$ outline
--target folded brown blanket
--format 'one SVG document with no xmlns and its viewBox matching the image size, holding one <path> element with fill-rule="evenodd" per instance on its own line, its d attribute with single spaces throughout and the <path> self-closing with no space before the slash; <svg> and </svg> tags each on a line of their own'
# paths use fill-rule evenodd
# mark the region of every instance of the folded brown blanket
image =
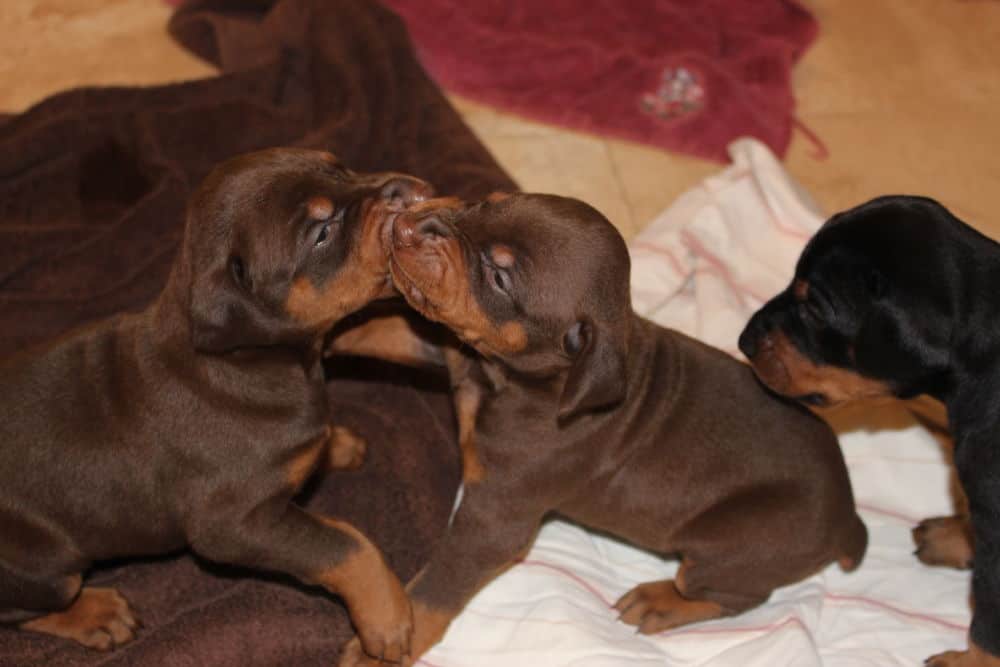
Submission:
<svg viewBox="0 0 1000 667">
<path fill-rule="evenodd" d="M 471 198 L 514 186 L 426 76 L 414 58 L 405 30 L 393 14 L 364 0 L 198 0 L 177 11 L 170 32 L 184 46 L 222 68 L 218 78 L 161 87 L 81 89 L 54 96 L 22 114 L 0 118 L 0 356 L 106 315 L 143 307 L 162 287 L 180 237 L 186 195 L 213 164 L 235 154 L 277 144 L 331 149 L 356 170 L 405 170 L 433 182 L 441 191 Z M 227 568 L 181 553 L 167 558 L 110 564 L 93 572 L 92 581 L 115 585 L 130 600 L 146 625 L 135 642 L 111 654 L 93 653 L 66 642 L 0 627 L 0 666 L 121 665 L 331 665 L 351 631 L 344 608 L 332 597 L 281 578 Z M 335 416 L 369 440 L 368 460 L 360 471 L 337 473 L 317 482 L 303 503 L 354 522 L 384 548 L 390 561 L 404 580 L 416 572 L 447 519 L 459 475 L 450 404 L 441 382 L 432 376 L 379 363 L 338 361 L 330 364 L 330 400 Z"/>
</svg>

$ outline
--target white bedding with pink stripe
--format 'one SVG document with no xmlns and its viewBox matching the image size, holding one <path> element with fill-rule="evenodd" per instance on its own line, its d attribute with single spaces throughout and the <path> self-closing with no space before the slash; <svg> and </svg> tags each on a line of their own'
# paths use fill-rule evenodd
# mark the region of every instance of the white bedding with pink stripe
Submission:
<svg viewBox="0 0 1000 667">
<path fill-rule="evenodd" d="M 915 559 L 909 530 L 921 518 L 952 513 L 948 490 L 950 472 L 939 444 L 898 406 L 876 412 L 846 412 L 838 416 L 837 425 L 860 511 L 870 531 L 870 547 L 861 569 L 844 575 L 836 565 L 805 581 L 777 591 L 766 605 L 734 618 L 698 624 L 650 636 L 637 635 L 633 628 L 617 621 L 611 604 L 636 583 L 671 577 L 677 564 L 560 521 L 547 523 L 527 558 L 482 591 L 456 620 L 444 640 L 421 661 L 433 667 L 530 667 L 648 665 L 812 666 L 917 665 L 934 652 L 963 647 L 969 618 L 969 573 L 925 567 Z M 638 313 L 732 352 L 743 324 L 763 300 L 786 286 L 802 245 L 824 219 L 764 145 L 746 138 L 731 144 L 732 165 L 680 198 L 631 243 L 633 302 Z"/>
</svg>

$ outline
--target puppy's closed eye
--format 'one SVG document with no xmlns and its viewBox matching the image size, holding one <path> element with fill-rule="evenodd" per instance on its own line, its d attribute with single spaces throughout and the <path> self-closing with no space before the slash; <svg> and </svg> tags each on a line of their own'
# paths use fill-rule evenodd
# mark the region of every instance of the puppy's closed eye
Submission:
<svg viewBox="0 0 1000 667">
<path fill-rule="evenodd" d="M 563 337 L 563 347 L 565 352 L 571 357 L 575 357 L 581 352 L 585 345 L 587 333 L 586 324 L 584 321 L 576 321 L 567 331 Z"/>
</svg>

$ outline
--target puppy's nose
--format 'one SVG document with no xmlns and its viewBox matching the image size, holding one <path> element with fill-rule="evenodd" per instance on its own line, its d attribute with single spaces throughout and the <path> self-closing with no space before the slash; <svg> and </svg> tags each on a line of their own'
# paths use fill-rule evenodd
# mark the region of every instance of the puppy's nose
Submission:
<svg viewBox="0 0 1000 667">
<path fill-rule="evenodd" d="M 752 359 L 757 353 L 761 338 L 764 334 L 764 328 L 759 317 L 755 314 L 748 323 L 739 337 L 738 346 L 747 359 Z"/>
<path fill-rule="evenodd" d="M 381 185 L 379 193 L 381 198 L 386 200 L 391 204 L 402 207 L 408 207 L 416 203 L 424 201 L 432 197 L 434 193 L 433 186 L 423 180 L 407 175 L 395 175 Z"/>
<path fill-rule="evenodd" d="M 398 216 L 394 224 L 394 242 L 397 247 L 410 247 L 421 244 L 428 240 L 451 237 L 451 228 L 435 215 L 431 215 L 420 218 L 404 213 Z"/>
</svg>

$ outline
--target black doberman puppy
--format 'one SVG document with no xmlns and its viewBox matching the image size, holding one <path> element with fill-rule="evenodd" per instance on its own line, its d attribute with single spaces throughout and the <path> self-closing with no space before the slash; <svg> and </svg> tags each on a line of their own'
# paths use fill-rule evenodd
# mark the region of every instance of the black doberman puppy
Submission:
<svg viewBox="0 0 1000 667">
<path fill-rule="evenodd" d="M 975 543 L 973 590 L 975 606 L 968 651 L 943 653 L 927 660 L 933 667 L 1000 665 L 1000 451 L 995 440 L 1000 436 L 1000 296 L 1000 245 L 971 228 L 930 198 L 888 195 L 833 216 L 810 241 L 799 259 L 791 285 L 753 316 L 740 338 L 740 346 L 763 382 L 777 392 L 817 405 L 883 395 L 907 398 L 926 393 L 945 404 L 956 444 L 955 464 L 970 505 L 972 531 L 965 516 L 928 520 L 913 532 L 923 561 L 965 568 L 972 558 L 972 539 Z"/>
<path fill-rule="evenodd" d="M 617 601 L 622 620 L 648 633 L 744 611 L 765 601 L 773 589 L 810 575 L 834 560 L 852 569 L 864 554 L 868 534 L 857 515 L 840 447 L 829 427 L 802 407 L 771 395 L 757 382 L 749 368 L 721 352 L 640 318 L 631 310 L 628 251 L 619 233 L 599 212 L 579 201 L 546 195 L 512 195 L 470 206 L 454 200 L 430 200 L 399 215 L 395 220 L 390 268 L 397 288 L 421 314 L 448 327 L 476 352 L 463 368 L 456 397 L 464 462 L 464 496 L 449 528 L 428 564 L 408 586 L 414 604 L 414 658 L 433 646 L 473 594 L 527 551 L 544 516 L 553 511 L 661 554 L 679 556 L 682 565 L 675 579 L 641 584 Z M 347 647 L 341 666 L 369 663 L 356 642 Z"/>
<path fill-rule="evenodd" d="M 395 214 L 432 192 L 425 182 L 396 173 L 356 174 L 326 152 L 275 148 L 236 158 L 217 167 L 191 196 L 182 246 L 165 289 L 146 311 L 110 318 L 7 361 L 0 368 L 0 561 L 0 622 L 71 639 L 103 651 L 132 639 L 137 623 L 126 601 L 114 590 L 82 586 L 82 575 L 96 559 L 167 552 L 187 545 L 208 559 L 286 573 L 343 596 L 367 652 L 397 662 L 408 652 L 412 613 L 404 591 L 375 546 L 350 524 L 306 511 L 290 502 L 313 468 L 327 455 L 332 435 L 321 362 L 322 338 L 334 323 L 388 290 L 386 241 Z M 333 451 L 332 461 L 351 462 L 353 451 Z"/>
</svg>

